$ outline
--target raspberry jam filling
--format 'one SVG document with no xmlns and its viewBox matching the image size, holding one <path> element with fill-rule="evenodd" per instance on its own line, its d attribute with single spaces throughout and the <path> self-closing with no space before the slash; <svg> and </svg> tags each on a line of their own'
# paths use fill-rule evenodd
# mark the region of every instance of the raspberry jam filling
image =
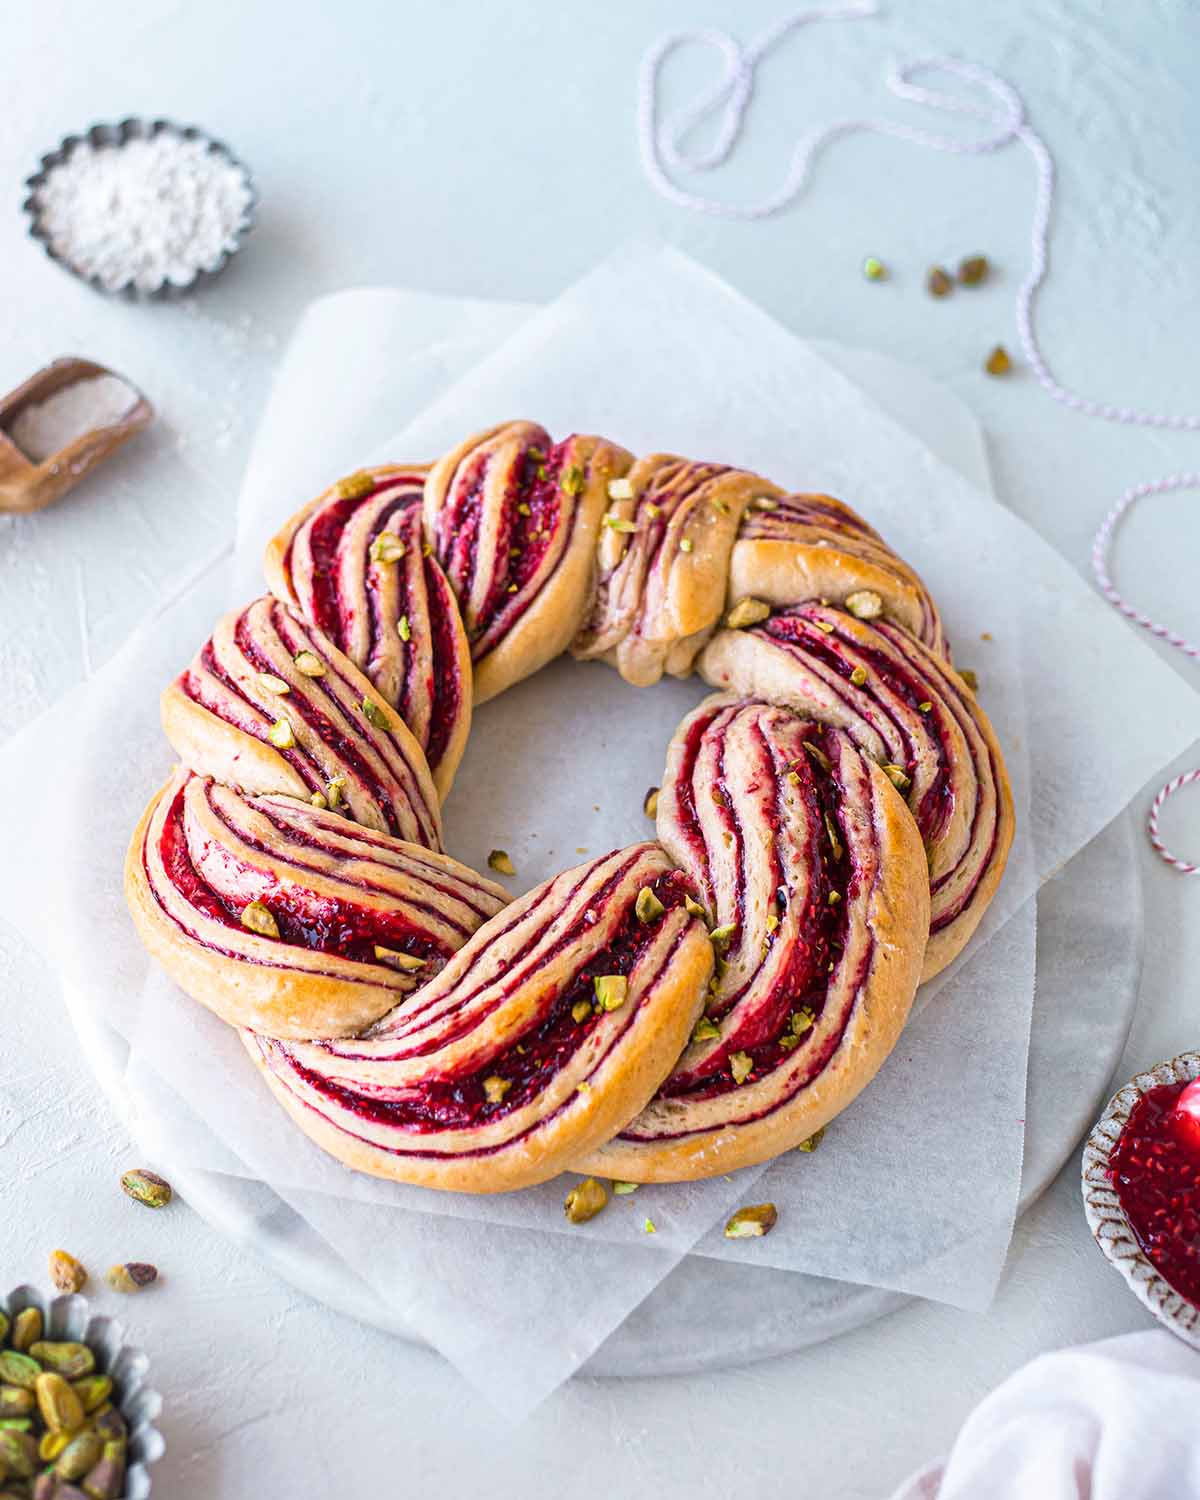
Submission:
<svg viewBox="0 0 1200 1500">
<path fill-rule="evenodd" d="M 602 1018 L 594 1008 L 596 977 L 608 975 L 629 975 L 654 937 L 654 929 L 639 921 L 631 904 L 610 942 L 550 1002 L 537 1024 L 520 1035 L 509 1049 L 482 1066 L 443 1081 L 406 1085 L 402 1095 L 391 1097 L 362 1093 L 292 1061 L 291 1065 L 306 1085 L 360 1119 L 418 1134 L 485 1126 L 527 1105 L 568 1062 Z M 650 886 L 668 911 L 680 906 L 689 891 L 686 880 L 675 871 L 662 875 Z M 578 1021 L 571 1012 L 581 1001 L 589 1005 L 589 1015 Z"/>
<path fill-rule="evenodd" d="M 1185 1085 L 1176 1083 L 1156 1087 L 1143 1094 L 1133 1109 L 1110 1157 L 1109 1174 L 1118 1198 L 1139 1243 L 1150 1262 L 1181 1296 L 1200 1307 L 1200 1142 L 1197 1138 L 1196 1115 L 1179 1109 Z"/>
<path fill-rule="evenodd" d="M 309 525 L 308 542 L 312 560 L 312 612 L 315 625 L 338 644 L 343 646 L 342 621 L 337 576 L 337 560 L 339 543 L 346 524 L 368 496 L 335 500 L 321 509 Z M 288 567 L 290 576 L 290 552 Z"/>
</svg>

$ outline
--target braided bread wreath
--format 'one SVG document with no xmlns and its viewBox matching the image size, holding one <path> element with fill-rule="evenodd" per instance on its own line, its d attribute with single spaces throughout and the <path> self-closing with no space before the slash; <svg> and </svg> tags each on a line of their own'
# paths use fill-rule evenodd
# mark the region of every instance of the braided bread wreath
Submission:
<svg viewBox="0 0 1200 1500">
<path fill-rule="evenodd" d="M 684 1180 L 727 1172 L 796 1147 L 843 1109 L 873 1077 L 900 1036 L 918 983 L 946 966 L 970 938 L 999 883 L 1013 834 L 1013 808 L 1001 751 L 970 684 L 953 668 L 938 611 L 918 577 L 852 509 L 826 495 L 789 495 L 751 472 L 659 454 L 639 459 L 601 438 L 574 436 L 557 443 L 537 424 L 516 421 L 474 436 L 431 466 L 389 466 L 356 473 L 304 507 L 268 546 L 268 595 L 226 617 L 162 699 L 163 727 L 182 764 L 146 809 L 127 854 L 126 897 L 141 939 L 184 990 L 235 1027 L 274 1095 L 315 1143 L 356 1170 L 470 1193 L 519 1189 L 574 1167 L 632 1181 Z M 609 662 L 638 687 L 696 671 L 717 690 L 678 726 L 657 801 L 657 840 L 604 854 L 516 898 L 443 853 L 440 816 L 478 704 L 563 652 Z"/>
</svg>

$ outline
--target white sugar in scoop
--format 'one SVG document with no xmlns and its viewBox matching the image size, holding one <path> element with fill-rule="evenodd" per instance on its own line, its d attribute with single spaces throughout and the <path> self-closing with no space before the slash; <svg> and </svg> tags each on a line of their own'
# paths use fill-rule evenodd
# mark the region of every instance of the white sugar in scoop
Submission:
<svg viewBox="0 0 1200 1500">
<path fill-rule="evenodd" d="M 36 232 L 51 252 L 84 278 L 94 278 L 106 292 L 133 289 L 143 294 L 190 284 L 201 271 L 215 271 L 238 246 L 239 235 L 249 224 L 253 195 L 246 169 L 206 139 L 189 137 L 161 128 L 157 133 L 101 144 L 77 140 L 60 162 L 47 168 L 31 199 Z"/>
<path fill-rule="evenodd" d="M 14 443 L 33 463 L 40 463 L 61 451 L 85 433 L 112 426 L 128 415 L 140 398 L 136 390 L 117 376 L 107 374 L 79 380 L 62 388 L 39 403 L 25 407 L 10 425 L 8 433 Z"/>
</svg>

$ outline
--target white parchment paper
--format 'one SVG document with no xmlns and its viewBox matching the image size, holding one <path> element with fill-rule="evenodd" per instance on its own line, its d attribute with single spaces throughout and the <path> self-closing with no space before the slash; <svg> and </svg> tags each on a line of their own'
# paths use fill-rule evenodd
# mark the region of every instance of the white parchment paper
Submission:
<svg viewBox="0 0 1200 1500">
<path fill-rule="evenodd" d="M 0 814 L 5 850 L 0 894 L 58 965 L 71 1003 L 98 1011 L 131 1045 L 125 1084 L 143 1134 L 164 1161 L 250 1173 L 272 1184 L 378 1293 L 509 1413 L 518 1415 L 573 1371 L 687 1251 L 746 1259 L 985 1306 L 1008 1246 L 1020 1175 L 1026 1053 L 1034 980 L 1034 891 L 1127 803 L 1152 773 L 1200 735 L 1200 701 L 1037 537 L 898 423 L 827 360 L 675 252 L 638 250 L 615 257 L 542 312 L 368 291 L 318 303 L 301 325 L 270 405 L 242 496 L 237 557 L 214 555 L 101 674 L 0 752 L 8 784 L 56 788 L 36 842 L 16 806 Z M 259 545 L 295 506 L 334 477 L 372 457 L 425 459 L 476 426 L 530 414 L 557 432 L 598 430 L 638 450 L 669 448 L 757 467 L 781 483 L 845 495 L 917 565 L 942 603 L 959 664 L 976 668 L 1013 775 L 1021 832 L 1002 890 L 976 942 L 931 992 L 877 1082 L 833 1126 L 820 1150 L 712 1183 L 640 1189 L 579 1231 L 561 1217 L 562 1183 L 499 1199 L 468 1199 L 352 1177 L 299 1135 L 262 1089 L 232 1032 L 180 995 L 144 957 L 130 930 L 120 890 L 120 857 L 140 808 L 171 762 L 157 727 L 157 691 L 187 660 L 221 609 L 260 590 Z M 647 835 L 640 797 L 660 777 L 666 740 L 704 689 L 674 682 L 636 693 L 607 668 L 563 661 L 481 710 L 447 812 L 447 846 L 472 864 L 500 845 L 514 856 L 519 890 L 588 855 Z M 782 1210 L 775 1233 L 748 1246 L 724 1241 L 718 1226 L 734 1205 L 770 1196 Z M 1137 696 L 1137 724 L 1109 707 Z"/>
</svg>

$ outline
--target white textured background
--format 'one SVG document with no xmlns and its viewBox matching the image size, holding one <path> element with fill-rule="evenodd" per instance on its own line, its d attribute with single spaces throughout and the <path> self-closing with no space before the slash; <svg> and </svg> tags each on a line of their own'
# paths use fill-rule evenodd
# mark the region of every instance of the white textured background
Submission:
<svg viewBox="0 0 1200 1500">
<path fill-rule="evenodd" d="M 350 283 L 389 281 L 457 294 L 548 299 L 614 245 L 642 231 L 677 241 L 799 332 L 875 347 L 920 365 L 961 393 L 985 424 L 1000 495 L 1083 568 L 1094 525 L 1124 485 L 1200 463 L 1200 439 L 1102 428 L 1054 408 L 1026 376 L 988 382 L 978 364 L 992 342 L 1015 344 L 1010 297 L 1025 260 L 1033 170 L 1019 151 L 985 161 L 944 158 L 881 139 L 844 142 L 822 161 L 807 199 L 781 219 L 754 227 L 688 218 L 654 198 L 640 176 L 632 134 L 636 59 L 660 30 L 686 23 L 737 24 L 745 37 L 780 14 L 767 0 L 654 0 L 640 4 L 316 3 L 7 1 L 0 26 L 0 328 L 0 390 L 60 353 L 107 360 L 144 387 L 161 412 L 155 431 L 67 501 L 38 518 L 0 518 L 0 738 L 106 657 L 159 593 L 223 533 L 273 361 L 302 304 Z M 873 1498 L 950 1440 L 961 1417 L 986 1389 L 1038 1349 L 1140 1326 L 1146 1319 L 1093 1249 L 1079 1213 L 1075 1164 L 1019 1229 L 1008 1278 L 985 1318 L 924 1305 L 810 1354 L 713 1377 L 632 1383 L 575 1382 L 515 1434 L 500 1433 L 438 1360 L 339 1321 L 277 1283 L 181 1207 L 157 1219 L 135 1213 L 114 1187 L 130 1149 L 82 1065 L 45 972 L 17 933 L 0 924 L 0 1281 L 41 1277 L 47 1250 L 62 1243 L 97 1268 L 120 1256 L 156 1260 L 170 1281 L 127 1309 L 168 1399 L 161 1491 L 194 1499 L 364 1493 L 369 1484 L 505 1496 L 751 1493 Z M 746 150 L 725 178 L 729 194 L 752 194 L 777 182 L 795 133 L 829 116 L 906 112 L 881 94 L 879 75 L 888 58 L 949 50 L 1001 70 L 1019 85 L 1060 166 L 1059 212 L 1040 323 L 1050 362 L 1069 384 L 1106 399 L 1199 410 L 1197 269 L 1200 19 L 1183 0 L 1128 4 L 1014 0 L 1004 6 L 908 0 L 878 22 L 809 29 L 764 69 Z M 227 278 L 187 305 L 137 307 L 102 299 L 71 281 L 22 236 L 20 180 L 64 133 L 129 112 L 193 120 L 228 140 L 253 168 L 262 195 L 259 229 Z M 1175 877 L 1146 852 L 1147 956 L 1141 1008 L 1121 1075 L 1200 1041 L 1200 882 Z M 1125 590 L 1197 636 L 1198 497 L 1153 501 L 1125 527 L 1116 557 Z M 991 287 L 934 304 L 921 290 L 924 267 L 980 249 L 1002 268 Z M 1200 795 L 1167 813 L 1168 837 L 1200 853 Z M 871 252 L 895 269 L 888 287 L 864 284 L 857 266 Z M 52 796 L 33 767 L 7 797 Z"/>
</svg>

